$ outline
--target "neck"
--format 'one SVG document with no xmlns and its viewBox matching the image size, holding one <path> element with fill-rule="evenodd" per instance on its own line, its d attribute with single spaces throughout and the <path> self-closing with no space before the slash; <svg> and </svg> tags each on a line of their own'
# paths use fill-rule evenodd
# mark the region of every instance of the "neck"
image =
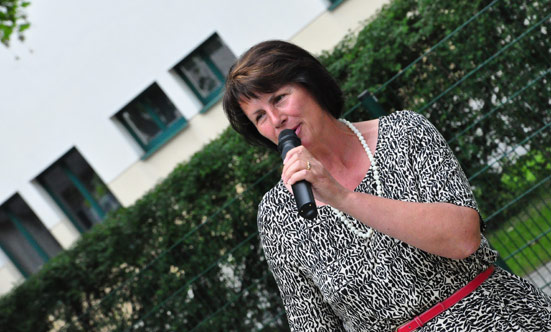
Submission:
<svg viewBox="0 0 551 332">
<path fill-rule="evenodd" d="M 356 161 L 355 156 L 359 155 L 356 152 L 361 146 L 355 134 L 344 124 L 338 120 L 331 117 L 331 121 L 327 121 L 323 129 L 324 135 L 321 136 L 314 146 L 307 147 L 312 154 L 321 162 L 330 173 L 338 170 L 349 169 Z"/>
</svg>

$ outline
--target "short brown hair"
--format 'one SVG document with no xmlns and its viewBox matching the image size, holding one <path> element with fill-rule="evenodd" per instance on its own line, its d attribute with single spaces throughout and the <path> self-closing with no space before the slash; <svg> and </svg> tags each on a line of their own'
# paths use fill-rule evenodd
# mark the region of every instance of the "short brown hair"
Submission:
<svg viewBox="0 0 551 332">
<path fill-rule="evenodd" d="M 230 69 L 226 82 L 223 100 L 223 107 L 231 126 L 251 144 L 275 148 L 275 144 L 260 134 L 253 123 L 247 118 L 239 103 L 244 100 L 257 98 L 259 93 L 271 93 L 276 91 L 285 84 L 298 83 L 305 87 L 320 106 L 337 119 L 341 114 L 344 103 L 343 94 L 335 80 L 318 60 L 305 50 L 288 42 L 274 40 L 260 43 L 254 46 L 242 55 Z"/>
</svg>

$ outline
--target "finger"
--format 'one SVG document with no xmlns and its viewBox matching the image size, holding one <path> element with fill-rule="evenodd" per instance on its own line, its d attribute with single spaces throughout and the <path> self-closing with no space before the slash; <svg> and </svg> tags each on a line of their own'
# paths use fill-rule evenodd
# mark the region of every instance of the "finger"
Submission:
<svg viewBox="0 0 551 332">
<path fill-rule="evenodd" d="M 286 183 L 289 185 L 292 185 L 299 181 L 304 180 L 309 182 L 312 183 L 313 176 L 312 176 L 311 172 L 305 169 L 299 171 L 292 174 L 288 179 Z"/>
<path fill-rule="evenodd" d="M 290 166 L 294 164 L 297 160 L 302 159 L 304 155 L 308 156 L 303 158 L 305 158 L 312 159 L 308 152 L 302 147 L 297 147 L 292 149 L 291 149 L 287 154 L 283 164 L 284 165 L 283 169 L 283 173 L 287 172 Z"/>
<path fill-rule="evenodd" d="M 286 184 L 291 175 L 297 172 L 301 170 L 300 163 L 302 162 L 295 156 L 293 156 L 287 161 L 283 168 L 282 175 L 282 179 Z"/>
<path fill-rule="evenodd" d="M 288 151 L 285 158 L 283 162 L 284 166 L 290 160 L 293 158 L 299 157 L 305 154 L 309 154 L 308 150 L 303 146 L 298 146 Z"/>
<path fill-rule="evenodd" d="M 285 183 L 289 183 L 290 178 L 294 178 L 293 183 L 302 179 L 306 179 L 305 178 L 310 175 L 306 173 L 312 173 L 314 163 L 307 160 L 297 159 L 290 163 L 288 163 L 286 170 L 282 173 L 282 177 Z M 295 174 L 298 174 L 299 178 L 296 178 Z"/>
</svg>

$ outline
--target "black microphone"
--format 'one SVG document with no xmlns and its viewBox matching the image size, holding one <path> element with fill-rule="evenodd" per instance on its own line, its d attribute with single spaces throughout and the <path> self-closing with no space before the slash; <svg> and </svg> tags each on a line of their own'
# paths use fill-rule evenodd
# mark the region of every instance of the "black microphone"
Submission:
<svg viewBox="0 0 551 332">
<path fill-rule="evenodd" d="M 313 194 L 310 183 L 304 180 L 301 180 L 292 185 L 292 188 L 300 216 L 309 219 L 314 219 L 317 215 L 317 210 Z M 278 149 L 281 154 L 282 159 L 284 160 L 287 152 L 293 148 L 301 145 L 301 142 L 293 130 L 289 129 L 285 129 L 279 134 L 278 143 Z"/>
</svg>

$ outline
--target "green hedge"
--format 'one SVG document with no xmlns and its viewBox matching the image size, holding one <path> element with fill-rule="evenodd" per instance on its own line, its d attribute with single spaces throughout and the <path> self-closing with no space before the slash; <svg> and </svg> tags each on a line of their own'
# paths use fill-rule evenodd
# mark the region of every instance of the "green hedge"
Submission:
<svg viewBox="0 0 551 332">
<path fill-rule="evenodd" d="M 529 141 L 522 143 L 526 138 L 551 120 L 550 102 L 551 52 L 549 45 L 551 0 L 529 2 L 507 1 L 452 1 L 402 0 L 394 2 L 356 36 L 350 36 L 329 53 L 323 54 L 321 59 L 338 79 L 346 94 L 348 107 L 354 106 L 356 96 L 366 89 L 372 91 L 384 108 L 389 111 L 409 109 L 422 113 L 441 131 L 460 161 L 467 175 L 475 174 L 520 142 L 531 154 L 509 156 L 471 181 L 482 212 L 489 215 L 532 186 L 549 172 L 551 154 L 549 130 L 544 131 Z M 518 181 L 512 187 L 502 174 L 517 173 L 525 164 L 535 162 L 530 168 L 535 176 L 533 181 Z M 498 226 L 502 220 L 516 213 L 521 206 L 512 206 L 495 221 L 489 224 L 490 228 Z M 362 112 L 353 112 L 349 118 L 356 120 L 366 118 Z M 534 159 L 534 153 L 542 154 L 544 158 Z"/>
<path fill-rule="evenodd" d="M 255 208 L 262 193 L 278 179 L 277 171 L 268 172 L 277 159 L 265 151 L 249 147 L 231 131 L 227 131 L 208 145 L 188 162 L 179 166 L 160 184 L 129 208 L 120 209 L 80 238 L 74 247 L 58 255 L 22 285 L 0 300 L 0 325 L 4 331 L 48 331 L 52 326 L 69 322 L 67 331 L 85 331 L 124 330 L 143 316 L 154 306 L 208 268 L 214 262 L 248 238 L 254 239 L 231 253 L 231 259 L 224 261 L 233 267 L 233 278 L 229 278 L 221 266 L 216 266 L 203 277 L 199 277 L 164 309 L 153 314 L 143 323 L 161 330 L 165 324 L 170 324 L 174 330 L 181 330 L 187 320 L 198 322 L 208 316 L 210 308 L 219 306 L 231 300 L 239 286 L 212 282 L 211 277 L 235 279 L 245 286 L 260 280 L 258 288 L 269 289 L 269 295 L 255 291 L 247 295 L 248 306 L 236 306 L 233 315 L 213 330 L 226 330 L 233 326 L 239 326 L 246 329 L 258 321 L 259 317 L 250 317 L 250 322 L 234 322 L 247 314 L 247 307 L 259 302 L 259 296 L 276 304 L 278 300 L 272 280 L 265 278 L 266 270 L 256 235 Z"/>
<path fill-rule="evenodd" d="M 258 329 L 281 331 L 287 328 L 276 286 L 268 272 L 256 234 L 256 207 L 264 192 L 278 180 L 280 160 L 276 153 L 249 147 L 229 129 L 185 163 L 177 167 L 166 179 L 129 208 L 120 209 L 83 236 L 72 248 L 61 253 L 25 282 L 0 299 L 0 330 L 5 331 L 232 331 L 246 331 Z M 473 174 L 501 154 L 502 146 L 513 146 L 544 123 L 551 121 L 548 102 L 551 87 L 541 80 L 524 90 L 518 98 L 500 107 L 500 103 L 550 68 L 547 35 L 540 29 L 533 31 L 505 50 L 499 50 L 551 12 L 550 0 L 527 4 L 514 1 L 499 1 L 484 10 L 489 1 L 429 1 L 393 0 L 356 36 L 349 35 L 333 51 L 322 54 L 320 58 L 342 85 L 347 99 L 347 110 L 357 103 L 357 95 L 365 89 L 370 89 L 386 110 L 413 109 L 425 114 L 450 141 L 468 175 Z M 498 167 L 490 167 L 472 182 L 484 214 L 490 214 L 510 200 L 508 196 L 522 192 L 549 171 L 549 135 L 543 133 L 527 147 L 530 153 L 501 161 Z M 420 56 L 482 9 L 479 17 L 424 57 Z M 512 175 L 504 179 L 503 174 L 519 175 L 528 163 L 535 180 L 511 181 Z M 458 138 L 454 137 L 496 107 L 494 113 Z M 348 115 L 351 120 L 368 119 L 368 113 L 360 108 Z M 502 52 L 491 61 L 485 61 L 497 52 Z M 451 86 L 449 93 L 438 97 Z M 524 17 L 531 17 L 527 26 Z M 387 82 L 399 72 L 399 77 Z"/>
</svg>

